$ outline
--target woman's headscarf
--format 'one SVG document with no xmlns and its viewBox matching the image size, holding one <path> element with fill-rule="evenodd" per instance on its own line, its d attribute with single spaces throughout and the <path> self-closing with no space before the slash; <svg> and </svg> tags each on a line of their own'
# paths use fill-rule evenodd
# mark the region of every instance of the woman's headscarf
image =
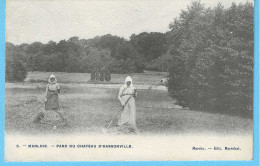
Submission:
<svg viewBox="0 0 260 166">
<path fill-rule="evenodd" d="M 129 76 L 127 76 L 125 80 L 125 85 L 127 88 L 127 82 L 131 82 L 132 83 L 128 86 L 130 87 L 135 87 L 133 85 L 132 78 Z"/>
<path fill-rule="evenodd" d="M 58 82 L 57 81 L 56 77 L 52 74 L 51 74 L 48 81 L 50 84 L 54 84 Z M 51 81 L 51 78 L 54 78 L 54 81 Z"/>
</svg>

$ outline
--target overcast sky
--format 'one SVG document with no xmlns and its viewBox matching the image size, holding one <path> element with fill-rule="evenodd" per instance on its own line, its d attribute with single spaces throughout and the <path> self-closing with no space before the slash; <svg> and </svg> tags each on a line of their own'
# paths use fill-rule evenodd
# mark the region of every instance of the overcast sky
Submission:
<svg viewBox="0 0 260 166">
<path fill-rule="evenodd" d="M 89 0 L 85 1 L 81 0 L 40 0 L 6 0 L 6 41 L 11 42 L 14 44 L 29 43 L 37 41 L 44 43 L 46 43 L 51 40 L 58 42 L 64 39 L 68 39 L 73 36 L 77 36 L 81 39 L 86 39 L 107 34 L 115 35 L 129 39 L 131 34 L 138 34 L 142 32 L 165 32 L 169 30 L 169 23 L 176 17 L 178 17 L 182 9 L 186 9 L 192 0 L 149 0 L 139 1 L 127 0 Z M 214 7 L 220 1 L 225 7 L 229 7 L 233 1 L 230 0 L 200 0 L 207 7 Z M 237 3 L 244 2 L 253 2 L 253 0 L 232 0 Z"/>
</svg>

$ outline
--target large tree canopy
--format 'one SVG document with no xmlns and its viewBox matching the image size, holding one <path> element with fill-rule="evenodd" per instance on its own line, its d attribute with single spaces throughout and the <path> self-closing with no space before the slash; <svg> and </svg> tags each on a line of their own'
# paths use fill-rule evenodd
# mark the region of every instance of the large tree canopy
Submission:
<svg viewBox="0 0 260 166">
<path fill-rule="evenodd" d="M 239 112 L 239 111 L 252 110 L 253 86 L 253 33 L 253 14 L 254 10 L 252 3 L 241 4 L 237 5 L 233 3 L 231 7 L 226 9 L 220 4 L 213 9 L 206 8 L 199 2 L 193 2 L 188 8 L 180 14 L 180 17 L 175 19 L 170 25 L 171 30 L 170 32 L 171 42 L 168 53 L 174 57 L 170 71 L 169 88 L 169 92 L 172 97 L 178 99 L 179 104 L 196 109 L 214 109 L 220 111 L 231 110 Z"/>
<path fill-rule="evenodd" d="M 150 61 L 159 57 L 165 53 L 166 53 L 167 49 L 167 44 L 166 35 L 162 33 L 156 32 L 146 33 L 148 32 L 144 32 L 137 35 L 133 34 L 130 38 L 130 41 L 133 46 L 138 53 L 139 54 L 141 54 L 138 56 L 144 56 L 144 57 L 146 61 Z"/>
</svg>

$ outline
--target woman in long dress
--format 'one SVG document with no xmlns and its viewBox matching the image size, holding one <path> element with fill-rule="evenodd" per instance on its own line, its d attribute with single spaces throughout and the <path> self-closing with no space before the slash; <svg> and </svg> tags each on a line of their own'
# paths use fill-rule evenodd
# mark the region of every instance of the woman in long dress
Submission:
<svg viewBox="0 0 260 166">
<path fill-rule="evenodd" d="M 59 104 L 58 93 L 60 93 L 60 86 L 58 82 L 57 84 L 57 80 L 55 76 L 54 75 L 50 75 L 47 86 L 46 87 L 46 97 L 45 110 L 59 110 Z"/>
<path fill-rule="evenodd" d="M 118 96 L 119 101 L 120 101 L 122 106 L 124 107 L 122 112 L 121 113 L 119 118 L 118 123 L 119 126 L 126 125 L 130 125 L 135 128 L 136 128 L 136 111 L 135 98 L 137 95 L 136 89 L 133 84 L 132 79 L 130 76 L 127 76 L 125 80 L 125 85 L 123 85 L 120 89 Z"/>
</svg>

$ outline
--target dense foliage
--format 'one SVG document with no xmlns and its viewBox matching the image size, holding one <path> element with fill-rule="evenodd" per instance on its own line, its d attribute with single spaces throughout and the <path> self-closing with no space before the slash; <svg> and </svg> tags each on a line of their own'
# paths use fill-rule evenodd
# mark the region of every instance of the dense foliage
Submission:
<svg viewBox="0 0 260 166">
<path fill-rule="evenodd" d="M 6 56 L 6 64 L 5 69 L 6 73 L 5 75 L 5 79 L 9 81 L 22 81 L 26 78 L 27 74 L 26 64 L 25 59 L 25 54 L 21 53 L 14 45 L 7 43 L 7 47 L 10 48 L 5 52 L 10 56 Z"/>
<path fill-rule="evenodd" d="M 254 31 L 253 27 L 254 23 L 254 10 L 253 5 L 249 3 L 237 5 L 233 3 L 231 7 L 226 9 L 220 4 L 213 9 L 205 8 L 200 2 L 193 2 L 191 6 L 180 14 L 180 17 L 175 19 L 170 25 L 171 30 L 170 32 L 171 42 L 168 53 L 174 57 L 171 63 L 168 88 L 170 95 L 174 98 L 178 100 L 180 105 L 189 107 L 193 109 L 202 109 L 224 111 L 228 110 L 240 113 L 244 111 L 252 110 L 253 104 L 253 71 L 254 49 L 253 45 L 254 41 Z"/>
<path fill-rule="evenodd" d="M 12 81 L 13 77 L 9 77 L 12 67 L 10 67 L 10 57 L 15 57 L 17 53 L 23 55 L 21 66 L 26 67 L 26 71 L 36 71 L 59 72 L 81 72 L 101 71 L 108 70 L 113 73 L 124 73 L 143 72 L 147 63 L 161 55 L 165 52 L 167 48 L 164 41 L 165 35 L 162 33 L 143 33 L 139 35 L 132 35 L 133 40 L 127 41 L 126 39 L 110 35 L 98 36 L 92 39 L 80 39 L 77 37 L 72 37 L 68 40 L 62 40 L 57 43 L 53 41 L 49 41 L 46 45 L 40 42 L 36 42 L 29 44 L 14 45 L 11 43 L 6 43 L 7 70 L 7 81 Z M 19 81 L 24 80 L 21 78 L 15 80 Z M 145 43 L 150 43 L 150 45 L 145 45 Z"/>
</svg>

